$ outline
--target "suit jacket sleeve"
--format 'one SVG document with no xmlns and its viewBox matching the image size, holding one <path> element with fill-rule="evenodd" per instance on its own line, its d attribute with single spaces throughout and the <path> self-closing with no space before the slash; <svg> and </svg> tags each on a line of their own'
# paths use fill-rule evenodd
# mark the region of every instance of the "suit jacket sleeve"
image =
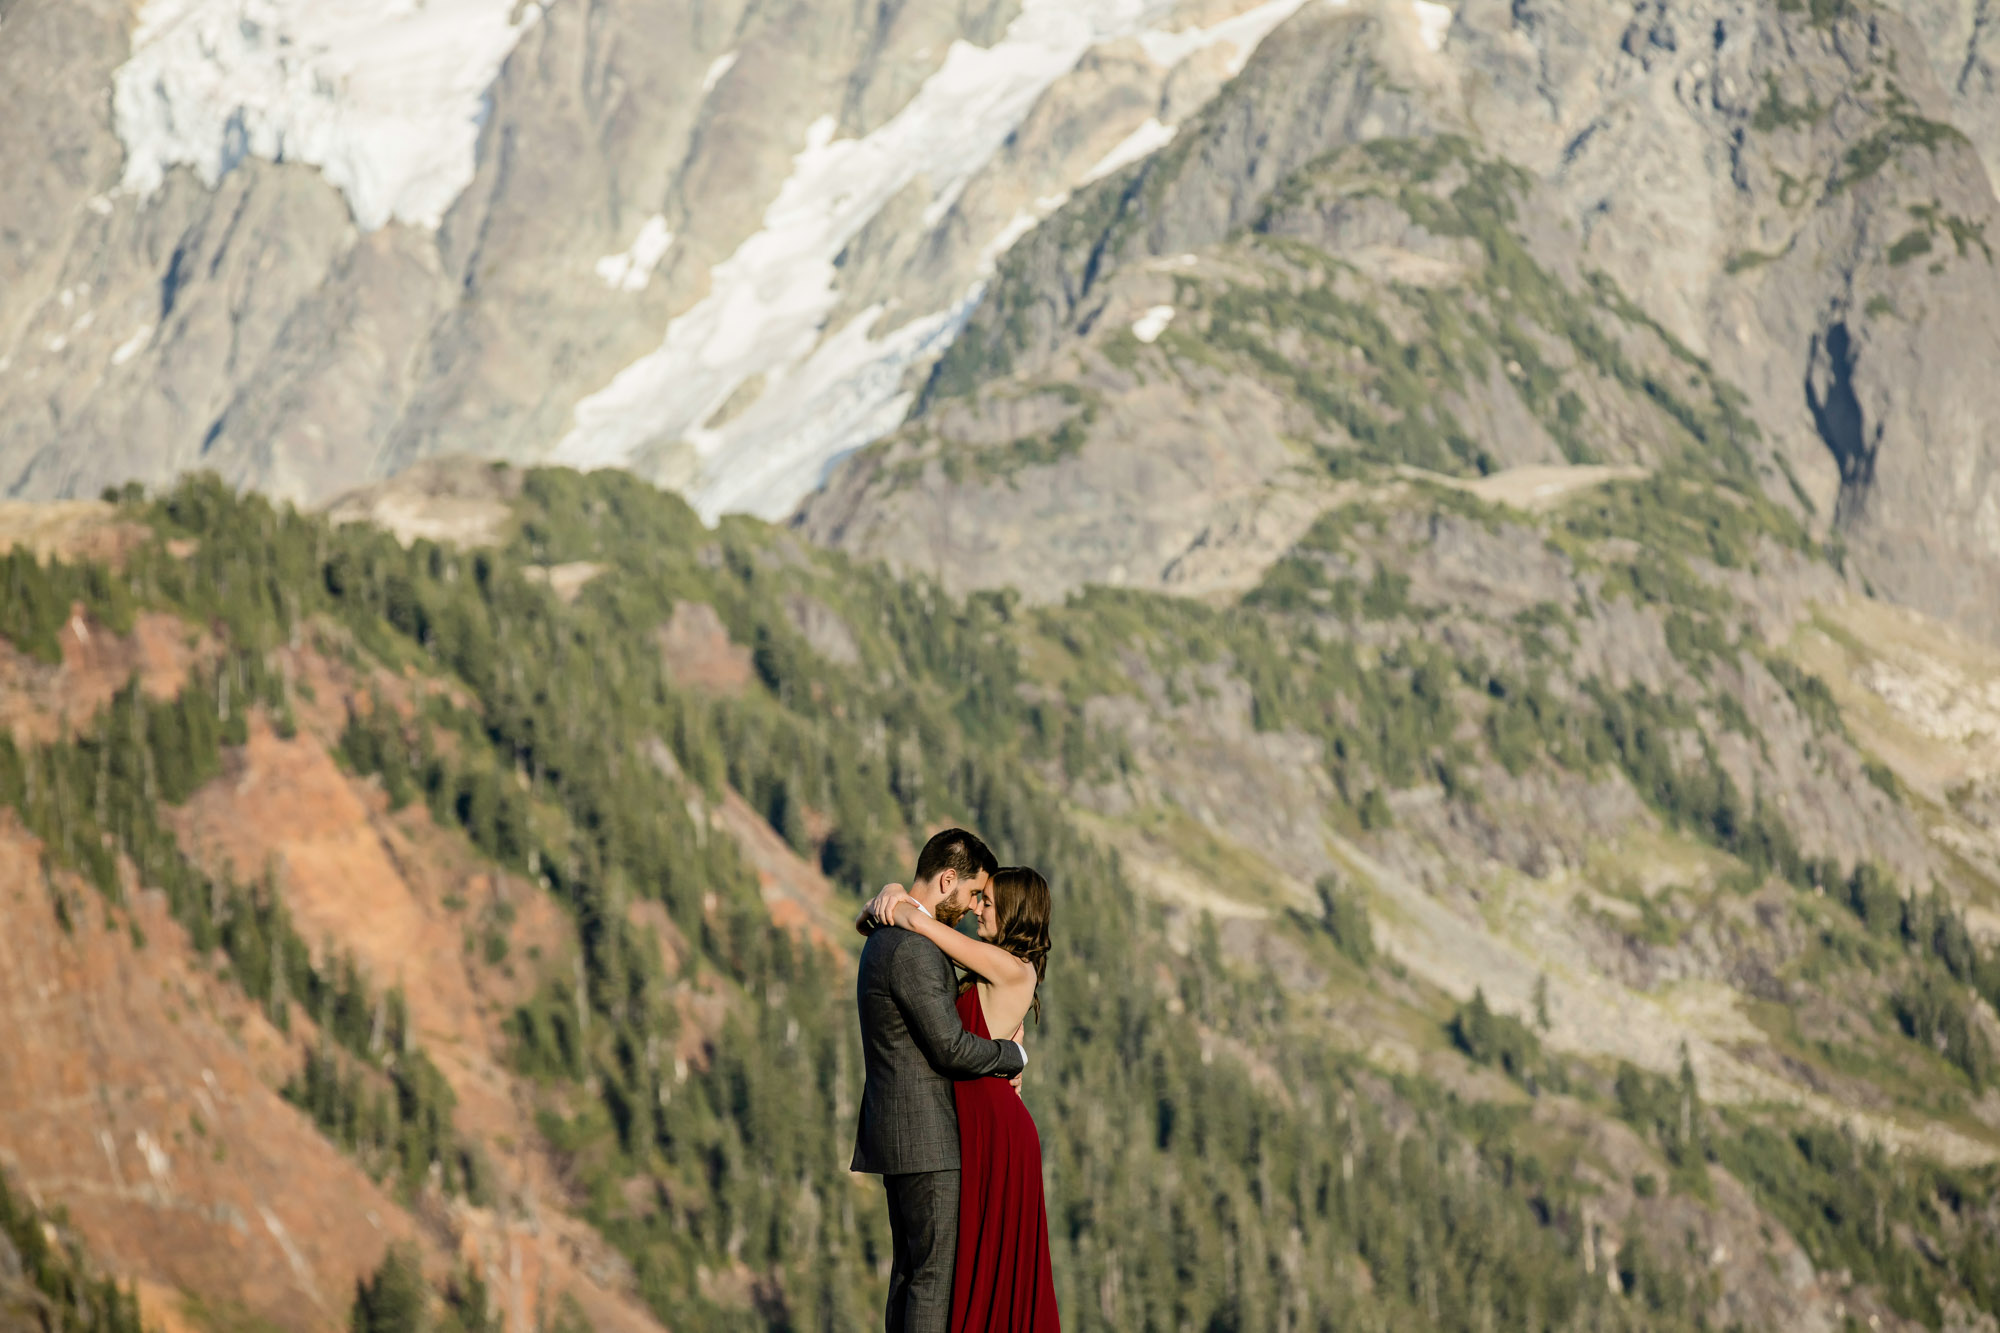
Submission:
<svg viewBox="0 0 2000 1333">
<path fill-rule="evenodd" d="M 930 942 L 914 936 L 897 953 L 888 972 L 889 990 L 918 1049 L 936 1072 L 955 1081 L 991 1076 L 1010 1078 L 1022 1071 L 1025 1059 L 1016 1043 L 985 1039 L 965 1030 L 956 1012 L 953 973 L 946 955 Z"/>
</svg>

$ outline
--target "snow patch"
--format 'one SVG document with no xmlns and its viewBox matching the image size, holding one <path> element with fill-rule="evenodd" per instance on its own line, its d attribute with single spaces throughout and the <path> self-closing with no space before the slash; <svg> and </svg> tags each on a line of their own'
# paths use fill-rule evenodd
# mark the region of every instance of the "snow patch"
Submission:
<svg viewBox="0 0 2000 1333">
<path fill-rule="evenodd" d="M 1233 47 L 1227 70 L 1232 77 L 1242 69 L 1267 35 L 1286 19 L 1304 7 L 1308 0 L 1268 0 L 1264 4 L 1207 28 L 1189 28 L 1172 31 L 1148 30 L 1139 34 L 1139 41 L 1150 59 L 1160 66 L 1170 68 L 1200 51 L 1225 43 Z M 1330 4 L 1343 4 L 1346 0 L 1329 0 Z"/>
<path fill-rule="evenodd" d="M 997 265 L 998 259 L 1042 221 L 1044 214 L 1035 210 L 1023 209 L 1018 211 L 998 235 L 993 238 L 982 250 L 978 265 L 978 269 L 982 276 L 990 275 Z"/>
<path fill-rule="evenodd" d="M 800 363 L 788 369 L 783 381 L 721 431 L 689 431 L 688 438 L 709 467 L 693 497 L 698 509 L 711 519 L 725 513 L 745 512 L 780 518 L 821 482 L 832 462 L 896 429 L 908 412 L 914 395 L 903 385 L 908 368 L 942 354 L 970 316 L 982 288 L 976 286 L 972 295 L 952 309 L 908 324 L 879 341 L 870 335 L 882 312 L 879 307 L 863 311 Z"/>
<path fill-rule="evenodd" d="M 1163 335 L 1175 317 L 1175 307 L 1162 305 L 1150 308 L 1130 326 L 1134 335 L 1141 343 L 1150 345 Z"/>
<path fill-rule="evenodd" d="M 113 367 L 124 366 L 140 353 L 149 342 L 154 332 L 154 325 L 145 325 L 111 352 L 110 362 Z"/>
<path fill-rule="evenodd" d="M 939 354 L 968 318 L 984 288 L 978 281 L 957 303 L 875 338 L 881 311 L 871 309 L 834 330 L 827 325 L 840 300 L 834 259 L 887 202 L 915 180 L 930 186 L 927 225 L 942 223 L 968 182 L 987 164 L 1045 91 L 1096 44 L 1148 34 L 1175 7 L 1175 0 L 1026 0 L 1001 40 L 989 49 L 955 41 L 941 64 L 898 115 L 863 139 L 838 139 L 832 116 L 815 121 L 759 231 L 711 271 L 709 295 L 670 323 L 660 346 L 576 405 L 572 429 L 554 450 L 553 461 L 579 467 L 623 466 L 656 449 L 690 446 L 696 473 L 686 489 L 704 519 L 741 511 L 776 520 L 788 514 L 839 457 L 897 427 L 910 404 L 904 377 L 911 367 Z M 1265 35 L 1308 0 L 1272 0 L 1211 28 L 1169 34 L 1173 60 L 1226 40 L 1241 63 Z M 704 426 L 745 382 L 759 376 L 765 389 L 750 407 L 714 429 Z M 981 252 L 988 265 L 1039 220 L 1023 210 Z M 1042 217 L 1066 200 L 1060 195 L 1036 202 Z"/>
<path fill-rule="evenodd" d="M 702 84 L 702 90 L 705 95 L 712 92 L 739 60 L 739 51 L 731 50 L 714 60 L 705 72 Z"/>
<path fill-rule="evenodd" d="M 1171 143 L 1177 134 L 1178 126 L 1162 124 L 1156 117 L 1150 117 L 1104 156 L 1086 173 L 1083 183 L 1089 184 L 1112 174 L 1150 155 Z"/>
<path fill-rule="evenodd" d="M 471 180 L 487 92 L 522 34 L 541 16 L 539 5 L 517 8 L 516 0 L 146 0 L 139 11 L 130 60 L 114 73 L 113 124 L 128 153 L 122 184 L 142 196 L 157 191 L 171 167 L 187 165 L 211 188 L 245 157 L 309 163 L 345 194 L 358 226 L 371 231 L 393 220 L 433 229 Z"/>
<path fill-rule="evenodd" d="M 827 148 L 833 141 L 838 129 L 838 120 L 832 114 L 824 114 L 817 118 L 808 126 L 806 134 L 806 151 L 810 154 L 818 153 Z"/>
<path fill-rule="evenodd" d="M 1454 12 L 1446 5 L 1426 0 L 1413 0 L 1413 7 L 1417 19 L 1420 39 L 1428 50 L 1435 52 L 1440 51 L 1454 19 Z"/>
<path fill-rule="evenodd" d="M 643 224 L 631 247 L 625 252 L 600 258 L 595 265 L 595 273 L 610 289 L 633 293 L 644 290 L 649 283 L 652 274 L 673 244 L 674 236 L 668 229 L 664 215 L 654 215 Z"/>
</svg>

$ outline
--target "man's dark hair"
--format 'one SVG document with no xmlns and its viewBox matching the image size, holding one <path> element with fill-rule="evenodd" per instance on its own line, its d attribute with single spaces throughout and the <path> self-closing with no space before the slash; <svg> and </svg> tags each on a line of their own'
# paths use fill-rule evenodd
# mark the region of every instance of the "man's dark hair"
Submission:
<svg viewBox="0 0 2000 1333">
<path fill-rule="evenodd" d="M 972 833 L 959 828 L 949 828 L 934 835 L 925 845 L 918 859 L 914 878 L 916 882 L 929 882 L 946 870 L 953 870 L 961 878 L 969 878 L 983 872 L 989 876 L 999 869 L 997 859 L 985 843 Z"/>
</svg>

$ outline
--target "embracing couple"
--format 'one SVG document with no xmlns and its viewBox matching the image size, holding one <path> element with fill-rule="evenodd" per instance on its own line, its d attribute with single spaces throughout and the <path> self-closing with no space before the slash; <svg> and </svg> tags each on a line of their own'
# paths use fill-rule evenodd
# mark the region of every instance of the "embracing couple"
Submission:
<svg viewBox="0 0 2000 1333">
<path fill-rule="evenodd" d="M 868 936 L 859 965 L 858 1000 L 867 1076 L 851 1170 L 885 1177 L 893 1250 L 885 1328 L 891 1333 L 1040 1333 L 1058 1331 L 1037 1130 L 1017 1090 L 1026 1059 L 1023 1035 L 1050 949 L 1050 892 L 1043 876 L 1027 867 L 1000 868 L 984 842 L 962 829 L 935 835 L 922 850 L 909 892 L 890 885 L 865 908 L 856 927 Z M 955 928 L 967 912 L 977 915 L 978 940 Z"/>
</svg>

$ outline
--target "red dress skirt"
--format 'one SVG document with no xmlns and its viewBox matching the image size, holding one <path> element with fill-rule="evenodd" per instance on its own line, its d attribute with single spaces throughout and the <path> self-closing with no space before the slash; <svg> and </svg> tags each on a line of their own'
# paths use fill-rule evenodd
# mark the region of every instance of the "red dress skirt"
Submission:
<svg viewBox="0 0 2000 1333">
<path fill-rule="evenodd" d="M 961 1214 L 952 1306 L 953 1333 L 1059 1333 L 1060 1326 L 1054 1293 L 1038 1130 L 1017 1091 L 1004 1079 L 986 1078 L 955 1083 L 962 1170 Z M 959 996 L 956 1006 L 965 1029 L 982 1037 L 990 1037 L 975 986 Z"/>
</svg>

